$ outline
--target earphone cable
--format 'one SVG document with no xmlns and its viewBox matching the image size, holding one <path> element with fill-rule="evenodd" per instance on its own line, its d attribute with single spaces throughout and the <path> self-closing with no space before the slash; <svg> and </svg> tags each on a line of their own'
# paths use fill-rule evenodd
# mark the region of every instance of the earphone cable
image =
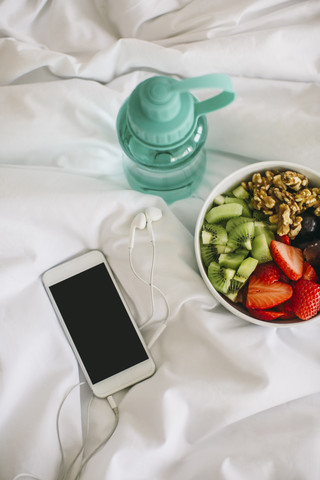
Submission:
<svg viewBox="0 0 320 480">
<path fill-rule="evenodd" d="M 65 402 L 74 389 L 85 384 L 87 382 L 80 382 L 79 384 L 73 385 L 65 395 L 59 407 L 56 422 L 57 432 L 61 456 L 59 480 L 69 480 L 69 475 L 72 468 L 84 449 L 87 441 L 89 429 L 89 417 L 91 404 L 94 397 L 92 396 L 88 405 L 87 410 L 84 439 L 78 452 L 65 472 L 63 471 L 65 462 L 65 457 L 61 439 L 59 423 L 61 411 Z M 81 464 L 74 480 L 78 479 L 84 467 L 88 462 L 109 440 L 115 431 L 119 421 L 119 410 L 112 396 L 113 395 L 108 395 L 107 400 L 115 416 L 115 422 L 113 428 L 103 440 L 88 456 Z M 17 480 L 21 478 L 29 478 L 33 480 L 44 480 L 30 473 L 20 473 L 13 478 L 13 480 Z"/>
<path fill-rule="evenodd" d="M 100 449 L 104 447 L 107 442 L 109 441 L 116 429 L 118 425 L 119 421 L 119 411 L 117 406 L 112 396 L 110 394 L 107 398 L 107 400 L 113 412 L 115 417 L 115 421 L 114 425 L 112 429 L 109 433 L 106 438 L 102 439 L 104 440 L 98 444 L 82 463 L 74 479 L 74 480 L 78 480 L 80 477 L 82 471 L 85 466 L 89 461 Z"/>
<path fill-rule="evenodd" d="M 140 330 L 143 330 L 149 323 L 153 317 L 155 309 L 154 298 L 154 290 L 156 290 L 162 297 L 165 303 L 166 307 L 166 314 L 164 322 L 166 323 L 170 314 L 170 310 L 168 302 L 162 290 L 153 284 L 154 271 L 155 261 L 155 250 L 154 243 L 152 243 L 153 249 L 153 257 L 150 275 L 150 282 L 147 281 L 138 274 L 133 264 L 132 255 L 132 248 L 129 248 L 129 261 L 132 271 L 137 278 L 142 282 L 150 287 L 151 297 L 151 304 L 152 308 L 151 310 L 151 314 L 148 319 L 143 322 L 139 327 Z"/>
<path fill-rule="evenodd" d="M 83 451 L 85 447 L 87 441 L 89 429 L 89 417 L 91 404 L 93 400 L 94 396 L 91 396 L 87 409 L 86 418 L 85 428 L 85 432 L 83 437 L 83 441 L 81 446 L 78 452 L 71 463 L 68 467 L 65 473 L 63 471 L 63 463 L 61 463 L 61 466 L 60 471 L 62 471 L 62 473 L 61 480 L 68 480 L 69 476 L 69 474 L 73 466 Z M 86 382 L 82 382 L 74 387 L 83 385 Z M 59 428 L 58 430 L 58 435 L 60 438 Z M 72 389 L 71 391 L 68 393 L 71 393 Z M 58 441 L 61 442 L 61 440 Z"/>
<path fill-rule="evenodd" d="M 21 478 L 30 478 L 34 480 L 43 480 L 38 477 L 33 475 L 34 474 L 25 473 L 21 473 L 17 475 L 13 478 L 13 480 L 17 480 Z"/>
<path fill-rule="evenodd" d="M 84 382 L 80 382 L 80 383 L 73 385 L 68 391 L 65 395 L 59 407 L 56 420 L 56 427 L 59 445 L 59 446 L 61 457 L 60 471 L 62 471 L 64 467 L 65 459 L 60 432 L 60 427 L 59 425 L 61 412 L 64 404 L 67 399 L 74 389 L 81 386 L 86 383 Z M 62 480 L 64 477 L 63 475 Z"/>
</svg>

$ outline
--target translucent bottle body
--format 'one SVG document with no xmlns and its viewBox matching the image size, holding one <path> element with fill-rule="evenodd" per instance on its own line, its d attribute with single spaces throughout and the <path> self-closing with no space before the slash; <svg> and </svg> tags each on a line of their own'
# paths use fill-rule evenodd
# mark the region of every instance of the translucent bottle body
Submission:
<svg viewBox="0 0 320 480">
<path fill-rule="evenodd" d="M 118 120 L 118 132 L 121 145 L 125 153 L 123 161 L 124 170 L 129 184 L 132 188 L 141 192 L 161 196 L 168 204 L 177 200 L 188 197 L 197 189 L 203 177 L 206 163 L 206 155 L 203 147 L 207 136 L 207 121 L 204 115 L 199 117 L 186 139 L 174 145 L 154 146 L 141 141 L 131 131 L 126 121 L 126 105 L 124 104 L 120 112 Z"/>
</svg>

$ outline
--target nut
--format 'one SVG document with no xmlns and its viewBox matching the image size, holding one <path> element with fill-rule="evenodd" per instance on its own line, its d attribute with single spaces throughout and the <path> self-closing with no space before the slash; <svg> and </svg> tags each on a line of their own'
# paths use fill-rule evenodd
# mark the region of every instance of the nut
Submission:
<svg viewBox="0 0 320 480">
<path fill-rule="evenodd" d="M 282 174 L 282 179 L 285 185 L 286 185 L 295 191 L 298 191 L 303 187 L 308 185 L 308 178 L 303 175 L 297 172 L 291 171 L 287 171 Z"/>
<path fill-rule="evenodd" d="M 308 188 L 308 178 L 298 172 L 289 170 L 281 172 L 268 170 L 262 174 L 257 172 L 252 175 L 252 179 L 247 182 L 242 182 L 242 186 L 252 194 L 251 205 L 254 209 L 261 210 L 268 216 L 270 222 L 277 225 L 277 233 L 280 235 L 288 234 L 291 239 L 295 238 L 301 229 L 302 218 L 300 214 L 309 208 L 313 206 L 315 215 L 320 216 L 320 188 L 316 187 L 312 188 Z"/>
</svg>

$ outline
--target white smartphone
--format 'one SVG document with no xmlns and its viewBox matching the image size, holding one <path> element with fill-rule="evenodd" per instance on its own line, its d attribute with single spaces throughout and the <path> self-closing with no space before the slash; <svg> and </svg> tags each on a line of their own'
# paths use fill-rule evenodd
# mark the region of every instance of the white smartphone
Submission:
<svg viewBox="0 0 320 480">
<path fill-rule="evenodd" d="M 142 336 L 134 320 L 104 255 L 99 250 L 93 250 L 56 266 L 45 272 L 42 276 L 42 281 L 55 310 L 57 316 L 81 367 L 84 374 L 94 394 L 98 397 L 105 397 L 150 377 L 155 371 L 155 365 Z"/>
</svg>

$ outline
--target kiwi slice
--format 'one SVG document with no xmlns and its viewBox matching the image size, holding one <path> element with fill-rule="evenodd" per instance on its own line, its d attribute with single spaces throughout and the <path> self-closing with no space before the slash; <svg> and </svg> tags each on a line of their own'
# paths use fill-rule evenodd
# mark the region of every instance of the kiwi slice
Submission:
<svg viewBox="0 0 320 480">
<path fill-rule="evenodd" d="M 252 217 L 257 220 L 266 221 L 268 221 L 268 217 L 263 211 L 254 209 L 252 211 Z"/>
<path fill-rule="evenodd" d="M 233 203 L 225 204 L 212 207 L 206 214 L 205 219 L 208 223 L 218 223 L 222 221 L 227 220 L 233 217 L 239 216 L 242 214 L 243 206 L 238 203 Z"/>
<path fill-rule="evenodd" d="M 238 198 L 245 200 L 249 199 L 250 195 L 248 191 L 240 184 L 240 185 L 236 187 L 236 188 L 232 190 L 233 195 Z"/>
<path fill-rule="evenodd" d="M 252 221 L 250 222 L 242 223 L 238 225 L 230 232 L 229 231 L 229 236 L 227 244 L 228 249 L 232 249 L 228 251 L 236 250 L 238 248 L 245 248 L 248 250 L 252 250 L 252 241 L 254 237 L 255 229 L 254 222 Z"/>
<path fill-rule="evenodd" d="M 235 302 L 237 300 L 238 294 L 243 285 L 243 283 L 238 281 L 233 278 L 232 278 L 230 282 L 230 284 L 228 292 L 225 294 L 227 298 L 228 298 L 233 302 Z"/>
<path fill-rule="evenodd" d="M 240 198 L 234 197 L 225 197 L 225 204 L 233 203 L 237 203 L 241 205 L 242 205 L 243 209 L 242 212 L 242 216 L 250 217 L 252 216 L 251 211 L 246 201 Z"/>
<path fill-rule="evenodd" d="M 261 234 L 264 234 L 266 238 L 269 247 L 271 241 L 275 239 L 275 235 L 274 233 L 265 222 L 257 221 L 255 223 L 255 236 L 257 236 Z"/>
<path fill-rule="evenodd" d="M 213 203 L 217 205 L 220 205 L 224 203 L 225 201 L 225 197 L 222 195 L 218 195 L 218 196 L 214 198 Z"/>
<path fill-rule="evenodd" d="M 258 260 L 250 256 L 249 256 L 242 261 L 239 267 L 234 276 L 234 281 L 238 281 L 242 284 L 247 280 L 254 271 L 258 263 Z"/>
<path fill-rule="evenodd" d="M 266 230 L 273 231 L 271 232 L 276 232 L 277 230 L 277 224 L 272 224 L 268 221 L 258 220 L 255 219 L 255 227 L 256 235 L 260 234 L 261 233 L 265 233 Z"/>
<path fill-rule="evenodd" d="M 235 270 L 233 269 L 221 267 L 218 263 L 213 261 L 210 264 L 208 268 L 208 276 L 209 280 L 213 286 L 218 292 L 226 294 L 229 288 L 231 280 L 235 274 Z"/>
<path fill-rule="evenodd" d="M 226 246 L 222 245 L 206 244 L 201 244 L 200 247 L 200 252 L 202 260 L 205 266 L 207 267 L 211 264 L 210 263 L 214 261 L 218 262 L 219 255 L 223 253 Z"/>
<path fill-rule="evenodd" d="M 218 261 L 220 266 L 227 268 L 237 269 L 245 258 L 246 258 L 249 252 L 247 249 L 240 249 L 234 252 L 224 253 L 223 253 L 219 255 Z"/>
<path fill-rule="evenodd" d="M 226 230 L 222 225 L 216 224 L 205 223 L 201 234 L 202 243 L 205 244 L 211 243 L 213 244 L 224 245 L 227 243 L 228 239 L 227 231 Z"/>
<path fill-rule="evenodd" d="M 257 259 L 259 263 L 264 263 L 272 260 L 272 256 L 268 245 L 268 241 L 266 235 L 262 233 L 254 237 L 252 244 L 252 249 L 251 254 L 253 258 Z"/>
<path fill-rule="evenodd" d="M 227 233 L 231 232 L 236 226 L 243 223 L 246 223 L 253 220 L 252 219 L 251 217 L 239 216 L 241 217 L 235 217 L 228 220 L 226 224 L 226 229 Z"/>
<path fill-rule="evenodd" d="M 259 261 L 253 258 L 254 257 L 249 256 L 242 261 L 235 274 L 231 280 L 230 284 L 229 289 L 226 295 L 231 301 L 236 301 L 238 294 L 240 290 L 244 285 L 254 271 Z"/>
</svg>

